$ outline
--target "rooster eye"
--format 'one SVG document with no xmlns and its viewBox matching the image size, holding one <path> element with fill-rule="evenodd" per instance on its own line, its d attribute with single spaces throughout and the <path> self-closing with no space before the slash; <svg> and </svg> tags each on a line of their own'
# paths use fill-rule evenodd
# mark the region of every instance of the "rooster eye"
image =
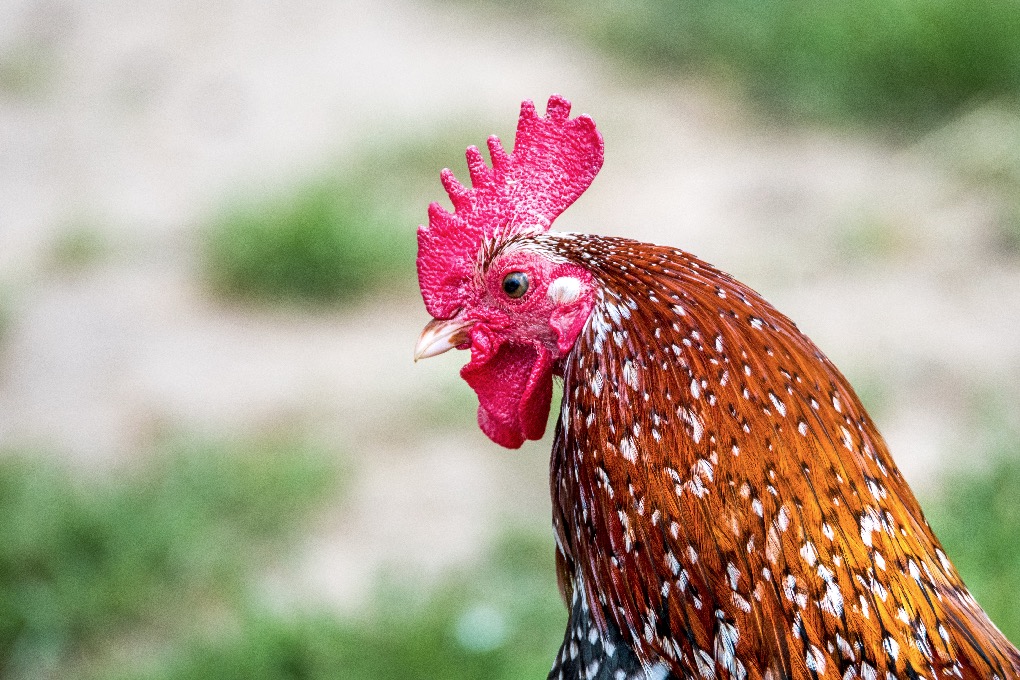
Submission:
<svg viewBox="0 0 1020 680">
<path fill-rule="evenodd" d="M 511 298 L 520 298 L 527 292 L 529 285 L 529 281 L 527 275 L 522 272 L 511 272 L 504 277 L 502 284 L 503 291 Z"/>
</svg>

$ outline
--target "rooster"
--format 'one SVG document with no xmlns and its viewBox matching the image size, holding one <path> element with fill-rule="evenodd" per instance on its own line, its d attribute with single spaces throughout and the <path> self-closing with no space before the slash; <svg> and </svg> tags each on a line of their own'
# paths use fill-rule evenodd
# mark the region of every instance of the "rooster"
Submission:
<svg viewBox="0 0 1020 680">
<path fill-rule="evenodd" d="M 551 487 L 558 581 L 569 611 L 567 631 L 548 678 L 569 680 L 697 678 L 738 680 L 1020 678 L 1020 655 L 976 603 L 945 554 L 875 426 L 845 378 L 796 325 L 748 287 L 683 250 L 618 238 L 549 231 L 552 221 L 587 189 L 603 163 L 603 140 L 589 116 L 570 117 L 570 103 L 553 95 L 543 117 L 524 101 L 512 154 L 490 137 L 491 168 L 475 146 L 466 151 L 472 187 L 462 186 L 447 169 L 440 176 L 455 211 L 430 204 L 428 225 L 418 228 L 418 275 L 425 306 L 434 319 L 423 330 L 414 353 L 416 360 L 457 348 L 471 350 L 461 375 L 479 397 L 478 424 L 489 438 L 508 449 L 544 436 L 555 376 L 562 379 L 563 394 L 551 457 Z"/>
</svg>

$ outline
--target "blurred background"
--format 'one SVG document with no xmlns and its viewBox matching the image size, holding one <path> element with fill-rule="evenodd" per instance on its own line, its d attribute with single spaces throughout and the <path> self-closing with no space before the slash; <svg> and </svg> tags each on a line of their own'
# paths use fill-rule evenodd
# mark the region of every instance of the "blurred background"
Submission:
<svg viewBox="0 0 1020 680">
<path fill-rule="evenodd" d="M 547 483 L 549 439 L 510 453 L 491 444 L 475 426 L 475 397 L 456 374 L 465 357 L 454 352 L 413 366 L 410 351 L 427 317 L 416 288 L 414 235 L 430 200 L 445 200 L 437 175 L 446 165 L 465 178 L 463 149 L 495 132 L 510 144 L 521 99 L 561 93 L 597 120 L 607 143 L 605 170 L 557 227 L 622 235 L 683 247 L 748 282 L 794 319 L 850 377 L 974 594 L 1013 641 L 1020 640 L 1020 155 L 1020 1 L 931 2 L 927 0 L 643 0 L 635 2 L 430 2 L 3 0 L 0 9 L 0 678 L 120 679 L 537 678 L 546 674 L 567 620 L 553 578 Z"/>
</svg>

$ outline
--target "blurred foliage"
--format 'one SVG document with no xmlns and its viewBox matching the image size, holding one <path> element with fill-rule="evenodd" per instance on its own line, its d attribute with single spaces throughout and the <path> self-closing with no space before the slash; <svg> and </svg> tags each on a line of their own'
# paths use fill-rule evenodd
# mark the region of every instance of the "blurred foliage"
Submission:
<svg viewBox="0 0 1020 680">
<path fill-rule="evenodd" d="M 33 459 L 8 456 L 0 459 L 0 677 L 136 680 L 197 680 L 202 679 L 303 680 L 392 678 L 543 678 L 562 638 L 567 613 L 556 591 L 551 537 L 524 532 L 508 533 L 484 562 L 430 586 L 384 578 L 368 611 L 354 616 L 272 604 L 257 588 L 285 536 L 301 537 L 301 522 L 332 493 L 338 479 L 336 464 L 308 447 L 276 443 L 245 447 L 188 446 L 113 481 L 73 480 L 68 472 Z M 1015 439 L 1005 438 L 999 462 L 987 469 L 953 477 L 945 493 L 926 504 L 928 517 L 973 593 L 1008 636 L 1020 640 L 1020 567 L 1014 553 L 1020 534 L 1020 511 L 1015 501 L 1020 484 L 1020 458 Z"/>
<path fill-rule="evenodd" d="M 195 610 L 237 597 L 246 573 L 268 544 L 290 533 L 337 481 L 336 469 L 324 456 L 301 446 L 268 444 L 247 448 L 187 446 L 135 473 L 104 483 L 79 483 L 67 472 L 36 458 L 0 457 L 0 678 L 66 677 L 82 660 L 101 656 L 120 637 L 148 627 L 163 629 L 195 622 Z"/>
<path fill-rule="evenodd" d="M 997 193 L 1003 203 L 991 244 L 994 251 L 1015 256 L 1020 253 L 1020 107 L 995 102 L 972 110 L 930 134 L 919 145 L 921 149 L 944 161 L 970 183 L 976 194 Z"/>
<path fill-rule="evenodd" d="M 887 260 L 894 256 L 903 254 L 908 248 L 907 238 L 897 225 L 872 215 L 855 215 L 852 219 L 848 220 L 836 234 L 837 238 L 833 249 L 835 255 L 845 262 L 849 261 L 860 267 L 862 263 Z"/>
<path fill-rule="evenodd" d="M 206 256 L 208 274 L 216 289 L 229 296 L 277 301 L 329 302 L 350 300 L 396 276 L 398 272 L 409 273 L 410 250 L 405 239 L 401 240 L 381 209 L 356 187 L 342 179 L 316 181 L 301 187 L 292 196 L 280 197 L 260 205 L 236 209 L 214 226 L 207 240 Z"/>
<path fill-rule="evenodd" d="M 1016 107 L 994 103 L 973 110 L 929 135 L 922 145 L 926 151 L 940 155 L 950 160 L 954 166 L 973 177 L 978 183 L 1020 188 L 1020 110 Z"/>
<path fill-rule="evenodd" d="M 0 350 L 8 338 L 14 325 L 16 317 L 14 295 L 10 286 L 0 282 Z"/>
<path fill-rule="evenodd" d="M 888 374 L 876 371 L 867 366 L 851 366 L 845 373 L 851 384 L 855 393 L 871 417 L 877 421 L 882 421 L 889 412 L 892 395 L 892 380 Z"/>
<path fill-rule="evenodd" d="M 948 555 L 974 596 L 1005 635 L 1016 644 L 1020 644 L 1020 561 L 1016 558 L 1020 539 L 1020 505 L 1016 502 L 1020 491 L 1020 440 L 1014 437 L 1003 442 L 999 455 L 987 469 L 953 477 L 938 502 L 927 504 L 926 516 Z"/>
<path fill-rule="evenodd" d="M 521 6 L 559 24 L 565 32 L 583 35 L 593 43 L 645 71 L 668 72 L 687 67 L 732 80 L 762 102 L 785 111 L 818 118 L 881 121 L 907 127 L 924 127 L 948 116 L 974 100 L 1005 96 L 1015 99 L 1020 91 L 1020 1 L 1016 0 L 855 0 L 840 3 L 823 0 L 638 0 L 634 2 L 602 4 L 590 0 L 579 2 L 532 0 Z"/>
<path fill-rule="evenodd" d="M 54 59 L 48 46 L 28 40 L 21 41 L 0 53 L 0 94 L 21 98 L 25 98 L 40 94 L 46 89 L 52 79 L 54 70 Z"/>
<path fill-rule="evenodd" d="M 1020 194 L 1017 194 L 1017 201 L 1000 225 L 999 244 L 1005 251 L 1015 254 L 1020 254 Z"/>
<path fill-rule="evenodd" d="M 99 262 L 107 255 L 110 249 L 110 245 L 104 234 L 94 227 L 86 224 L 78 224 L 61 231 L 51 245 L 49 256 L 52 264 L 55 268 L 66 271 L 77 271 Z"/>
<path fill-rule="evenodd" d="M 567 614 L 555 586 L 552 542 L 517 533 L 507 537 L 491 558 L 468 576 L 452 576 L 422 603 L 420 595 L 394 586 L 383 589 L 370 615 L 364 618 L 306 614 L 288 615 L 262 611 L 246 613 L 231 635 L 192 641 L 177 651 L 166 664 L 141 673 L 116 676 L 122 680 L 203 680 L 210 677 L 226 680 L 324 680 L 328 679 L 363 680 L 385 678 L 504 679 L 545 677 L 563 634 Z"/>
<path fill-rule="evenodd" d="M 269 198 L 256 197 L 234 206 L 205 230 L 204 253 L 206 275 L 217 291 L 231 297 L 266 301 L 323 304 L 352 302 L 393 285 L 414 286 L 415 277 L 416 226 L 426 220 L 425 207 L 431 201 L 444 196 L 438 180 L 439 169 L 463 157 L 465 140 L 484 140 L 482 133 L 465 133 L 462 127 L 450 126 L 462 134 L 447 133 L 412 142 L 379 143 L 355 157 L 344 171 L 328 172 Z"/>
</svg>

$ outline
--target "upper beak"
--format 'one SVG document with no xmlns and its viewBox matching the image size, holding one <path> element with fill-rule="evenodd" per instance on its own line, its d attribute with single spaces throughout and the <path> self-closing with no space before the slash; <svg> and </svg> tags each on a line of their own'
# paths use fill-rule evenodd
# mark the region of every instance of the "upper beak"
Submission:
<svg viewBox="0 0 1020 680">
<path fill-rule="evenodd" d="M 443 320 L 439 319 L 432 319 L 424 328 L 419 338 L 414 351 L 414 361 L 439 355 L 468 341 L 468 332 L 475 322 L 458 319 Z"/>
</svg>

